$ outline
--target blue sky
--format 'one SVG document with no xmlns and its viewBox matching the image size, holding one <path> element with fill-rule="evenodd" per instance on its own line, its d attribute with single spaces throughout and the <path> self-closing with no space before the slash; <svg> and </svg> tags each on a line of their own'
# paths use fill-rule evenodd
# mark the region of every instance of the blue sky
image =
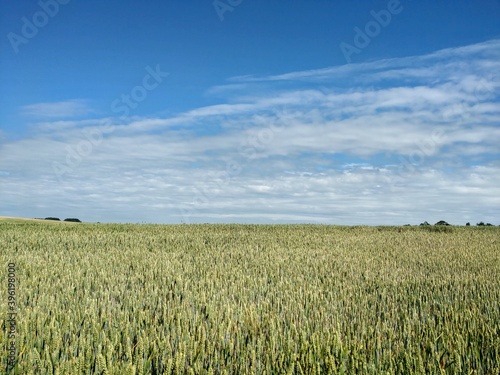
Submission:
<svg viewBox="0 0 500 375">
<path fill-rule="evenodd" d="M 500 1 L 334 1 L 328 0 L 112 1 L 44 0 L 1 3 L 0 13 L 0 215 L 35 217 L 77 217 L 85 221 L 181 223 L 216 222 L 366 224 L 414 224 L 444 220 L 457 224 L 484 221 L 500 224 L 500 75 Z"/>
</svg>

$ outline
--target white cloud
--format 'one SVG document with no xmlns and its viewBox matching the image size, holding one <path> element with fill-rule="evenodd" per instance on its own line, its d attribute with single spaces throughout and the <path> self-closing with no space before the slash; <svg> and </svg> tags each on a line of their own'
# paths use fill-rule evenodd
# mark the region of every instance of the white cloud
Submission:
<svg viewBox="0 0 500 375">
<path fill-rule="evenodd" d="M 84 102 L 73 101 L 25 106 L 23 111 L 39 118 L 38 131 L 27 138 L 3 141 L 0 151 L 0 192 L 4 214 L 37 217 L 51 216 L 74 217 L 92 221 L 201 222 L 228 221 L 251 222 L 318 222 L 342 224 L 400 224 L 444 220 L 459 224 L 476 221 L 499 222 L 500 194 L 500 143 L 499 68 L 500 41 L 494 40 L 481 44 L 439 51 L 430 55 L 386 60 L 266 77 L 236 77 L 206 93 L 220 95 L 231 91 L 229 102 L 194 109 L 170 118 L 79 119 L 90 111 Z"/>
<path fill-rule="evenodd" d="M 249 75 L 229 78 L 230 80 L 239 84 L 243 82 L 309 80 L 318 81 L 323 81 L 349 77 L 354 80 L 360 72 L 369 73 L 363 79 L 368 77 L 372 80 L 409 77 L 413 79 L 434 77 L 438 78 L 440 73 L 444 73 L 448 76 L 455 71 L 459 73 L 460 69 L 473 64 L 478 66 L 482 65 L 490 73 L 494 73 L 494 68 L 498 67 L 500 52 L 500 39 L 494 39 L 482 43 L 461 47 L 444 49 L 427 55 L 387 59 L 364 63 L 344 65 L 306 71 L 301 71 L 269 76 L 253 76 Z"/>
<path fill-rule="evenodd" d="M 49 118 L 53 119 L 58 118 L 70 118 L 88 115 L 92 112 L 90 108 L 85 100 L 67 100 L 67 101 L 48 103 L 39 103 L 27 105 L 21 108 L 21 112 L 23 115 L 38 119 Z M 68 124 L 63 123 L 59 123 L 64 126 Z"/>
</svg>

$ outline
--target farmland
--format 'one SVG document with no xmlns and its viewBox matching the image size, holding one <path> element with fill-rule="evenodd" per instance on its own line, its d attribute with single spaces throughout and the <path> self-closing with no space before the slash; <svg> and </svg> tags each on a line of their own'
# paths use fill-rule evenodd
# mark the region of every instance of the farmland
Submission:
<svg viewBox="0 0 500 375">
<path fill-rule="evenodd" d="M 8 264 L 14 264 L 16 277 L 16 366 L 8 370 L 7 349 L 1 354 L 0 373 L 25 374 L 380 374 L 498 374 L 500 370 L 500 227 L 356 227 L 305 225 L 161 225 L 62 224 L 8 220 L 0 223 L 2 297 L 0 301 L 2 348 L 8 348 L 7 295 Z"/>
</svg>

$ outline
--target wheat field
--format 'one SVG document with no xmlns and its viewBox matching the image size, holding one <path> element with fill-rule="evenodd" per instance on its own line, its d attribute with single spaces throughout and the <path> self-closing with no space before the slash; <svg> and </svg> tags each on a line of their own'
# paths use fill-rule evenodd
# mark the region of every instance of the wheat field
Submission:
<svg viewBox="0 0 500 375">
<path fill-rule="evenodd" d="M 2 298 L 0 302 L 2 355 L 0 374 L 393 374 L 500 374 L 500 227 L 356 227 L 309 225 L 152 225 L 62 224 L 32 222 L 0 221 Z M 16 330 L 15 366 L 8 363 L 7 285 L 9 264 L 15 265 Z"/>
</svg>

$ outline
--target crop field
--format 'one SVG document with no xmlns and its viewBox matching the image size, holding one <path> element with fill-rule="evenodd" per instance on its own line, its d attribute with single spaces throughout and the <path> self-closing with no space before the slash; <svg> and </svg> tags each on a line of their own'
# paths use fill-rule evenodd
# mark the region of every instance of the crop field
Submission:
<svg viewBox="0 0 500 375">
<path fill-rule="evenodd" d="M 1 297 L 0 374 L 421 374 L 499 374 L 500 370 L 500 227 L 357 227 L 302 225 L 129 225 L 22 222 L 5 220 L 0 222 Z M 15 290 L 15 315 L 10 315 L 9 292 Z"/>
</svg>

